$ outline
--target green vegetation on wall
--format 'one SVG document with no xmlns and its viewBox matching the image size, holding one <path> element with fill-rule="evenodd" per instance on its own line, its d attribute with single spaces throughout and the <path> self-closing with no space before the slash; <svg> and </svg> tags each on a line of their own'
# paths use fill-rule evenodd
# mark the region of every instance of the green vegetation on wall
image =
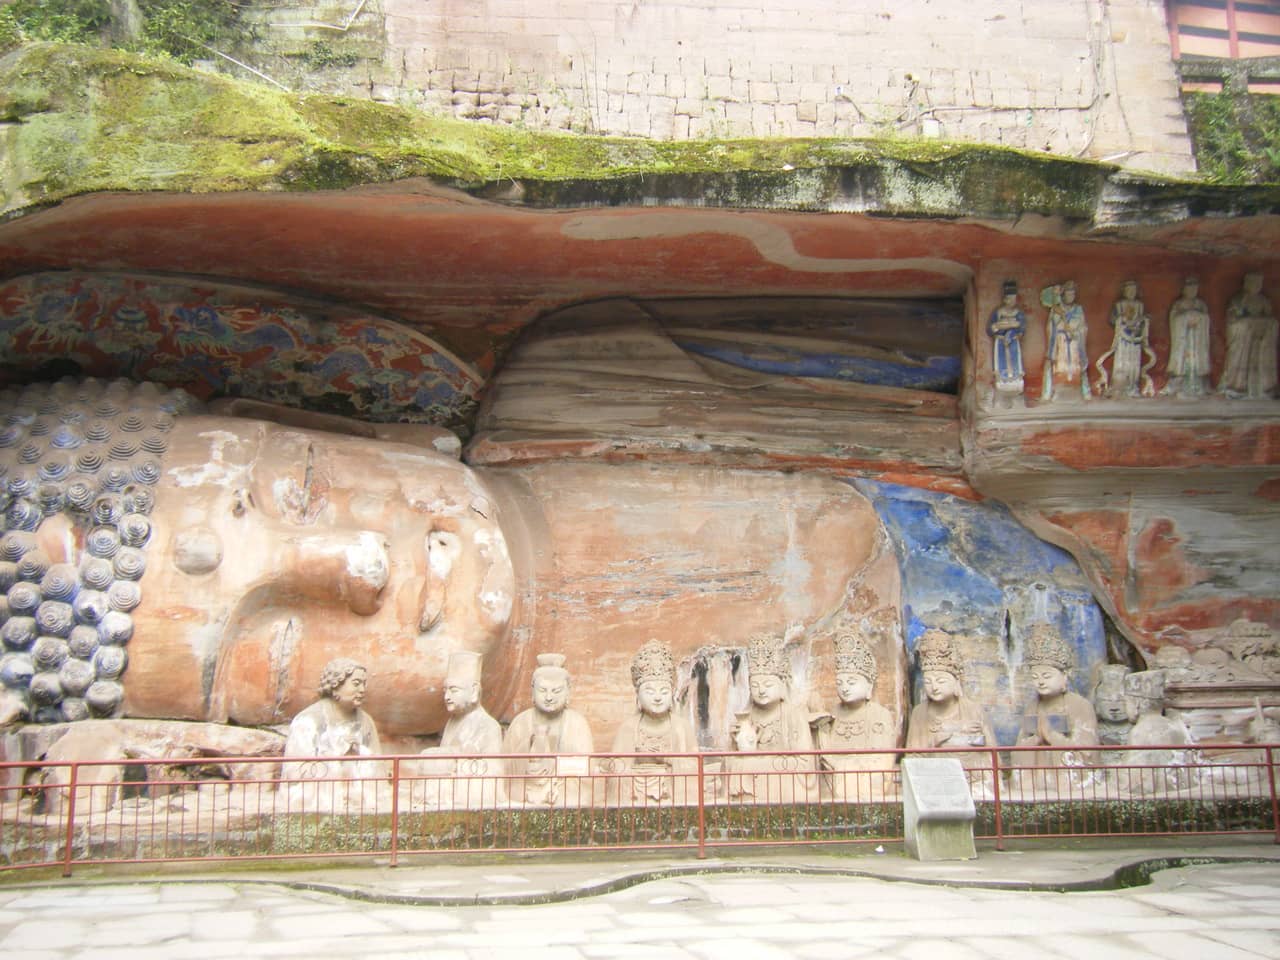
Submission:
<svg viewBox="0 0 1280 960">
<path fill-rule="evenodd" d="M 1280 97 L 1269 95 L 1235 95 L 1225 91 L 1218 93 L 1189 93 L 1184 96 L 1198 166 L 1203 176 L 1212 182 L 1227 184 L 1256 184 L 1280 182 Z"/>
<path fill-rule="evenodd" d="M 230 0 L 134 0 L 141 19 L 135 23 L 113 11 L 111 0 L 15 0 L 0 8 L 0 53 L 25 41 L 51 41 L 69 43 L 99 44 L 108 41 L 124 49 L 173 59 L 189 64 L 194 59 L 208 56 L 208 49 L 219 44 L 230 45 L 244 37 L 245 29 L 239 20 L 240 5 Z"/>
<path fill-rule="evenodd" d="M 13 42 L 23 39 L 86 43 L 97 41 L 111 19 L 110 3 L 106 0 L 15 0 L 3 10 L 4 23 L 0 25 L 0 38 L 7 34 Z"/>
<path fill-rule="evenodd" d="M 155 54 L 166 54 L 184 63 L 209 55 L 209 48 L 230 37 L 239 29 L 239 7 L 228 0 L 136 0 L 144 18 L 140 37 L 136 42 L 136 48 L 143 52 Z"/>
</svg>

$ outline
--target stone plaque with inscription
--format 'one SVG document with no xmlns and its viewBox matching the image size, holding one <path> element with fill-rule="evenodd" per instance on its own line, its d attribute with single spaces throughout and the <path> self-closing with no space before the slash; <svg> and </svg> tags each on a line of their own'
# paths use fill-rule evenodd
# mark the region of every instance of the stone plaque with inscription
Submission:
<svg viewBox="0 0 1280 960">
<path fill-rule="evenodd" d="M 909 854 L 920 860 L 976 859 L 973 827 L 976 811 L 964 769 L 959 761 L 953 758 L 907 757 L 902 764 L 905 841 Z"/>
</svg>

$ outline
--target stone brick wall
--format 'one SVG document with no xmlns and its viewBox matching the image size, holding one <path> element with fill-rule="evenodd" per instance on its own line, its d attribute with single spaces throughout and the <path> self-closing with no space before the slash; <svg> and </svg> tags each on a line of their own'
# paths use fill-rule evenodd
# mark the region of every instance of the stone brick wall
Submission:
<svg viewBox="0 0 1280 960">
<path fill-rule="evenodd" d="M 303 61 L 313 69 L 293 82 L 487 122 L 654 138 L 926 135 L 1114 160 L 1132 166 L 1174 173 L 1194 170 L 1169 43 L 1163 0 L 799 0 L 786 4 L 747 0 L 335 0 L 325 3 L 277 0 L 257 8 L 263 49 L 274 53 L 278 70 Z"/>
</svg>

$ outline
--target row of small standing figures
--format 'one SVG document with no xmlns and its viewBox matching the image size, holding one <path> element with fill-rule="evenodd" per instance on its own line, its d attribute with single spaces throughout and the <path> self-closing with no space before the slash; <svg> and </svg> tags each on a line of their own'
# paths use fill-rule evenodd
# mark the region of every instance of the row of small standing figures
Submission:
<svg viewBox="0 0 1280 960">
<path fill-rule="evenodd" d="M 1166 381 L 1161 396 L 1196 399 L 1214 392 L 1231 399 L 1258 399 L 1273 396 L 1277 385 L 1277 320 L 1268 297 L 1262 293 L 1262 274 L 1249 272 L 1244 278 L 1242 288 L 1229 302 L 1226 311 L 1227 354 L 1216 386 L 1211 390 L 1210 338 L 1212 323 L 1207 303 L 1199 297 L 1199 280 L 1193 276 L 1185 279 L 1182 292 L 1169 309 L 1170 352 L 1165 364 Z M 1108 318 L 1114 334 L 1110 348 L 1093 363 L 1098 379 L 1091 385 L 1086 345 L 1087 323 L 1074 280 L 1043 288 L 1039 301 L 1048 308 L 1041 402 L 1056 400 L 1060 387 L 1078 389 L 1082 400 L 1095 395 L 1111 398 L 1156 396 L 1151 371 L 1159 361 L 1150 344 L 1151 321 L 1134 280 L 1125 280 Z M 996 397 L 1007 404 L 1025 391 L 1021 341 L 1027 329 L 1027 317 L 1019 305 L 1016 281 L 1004 282 L 1002 302 L 990 315 L 987 331 L 992 338 Z"/>
</svg>

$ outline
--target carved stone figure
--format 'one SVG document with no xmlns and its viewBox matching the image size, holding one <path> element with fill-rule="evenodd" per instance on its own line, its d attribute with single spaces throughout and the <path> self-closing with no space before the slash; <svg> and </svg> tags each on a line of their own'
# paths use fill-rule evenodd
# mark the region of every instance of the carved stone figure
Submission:
<svg viewBox="0 0 1280 960">
<path fill-rule="evenodd" d="M 1154 396 L 1154 385 L 1148 372 L 1157 360 L 1148 342 L 1150 321 L 1139 295 L 1137 282 L 1128 279 L 1121 286 L 1121 298 L 1114 303 L 1109 321 L 1114 330 L 1112 347 L 1096 361 L 1095 367 L 1100 375 L 1099 392 L 1110 397 Z M 1111 359 L 1110 375 L 1103 365 Z"/>
<path fill-rule="evenodd" d="M 1262 274 L 1250 273 L 1244 277 L 1242 290 L 1231 299 L 1226 310 L 1227 352 L 1217 390 L 1230 398 L 1264 398 L 1273 395 L 1277 384 L 1277 336 L 1278 322 L 1269 299 L 1262 292 Z"/>
<path fill-rule="evenodd" d="M 367 693 L 368 673 L 364 666 L 351 659 L 337 658 L 324 666 L 319 685 L 320 699 L 300 712 L 291 722 L 284 750 L 286 758 L 315 758 L 285 763 L 282 774 L 291 787 L 291 807 L 299 800 L 308 808 L 350 806 L 370 800 L 376 793 L 377 783 L 385 774 L 383 762 L 367 760 L 347 761 L 333 758 L 378 756 L 382 751 L 378 733 L 373 721 L 362 708 Z M 352 781 L 350 788 L 335 781 Z M 313 785 L 304 781 L 321 781 Z"/>
<path fill-rule="evenodd" d="M 1094 691 L 1094 707 L 1097 719 L 1098 739 L 1103 746 L 1127 745 L 1133 722 L 1129 718 L 1123 678 L 1129 673 L 1129 667 L 1117 664 L 1107 664 L 1100 669 L 1098 682 Z M 1118 751 L 1103 751 L 1103 763 L 1114 764 L 1123 762 L 1123 753 Z"/>
<path fill-rule="evenodd" d="M 790 695 L 791 670 L 784 640 L 758 635 L 747 646 L 748 673 L 751 701 L 749 709 L 741 716 L 733 733 L 734 745 L 741 755 L 727 758 L 728 794 L 731 800 L 761 803 L 786 803 L 817 800 L 816 756 L 768 756 L 770 751 L 812 751 L 814 746 L 808 719 L 802 707 L 793 702 Z"/>
<path fill-rule="evenodd" d="M 641 758 L 618 758 L 609 764 L 607 772 L 621 775 L 608 781 L 610 800 L 643 805 L 665 802 L 685 803 L 697 798 L 696 782 L 690 776 L 696 772 L 696 761 L 670 756 L 697 752 L 699 744 L 689 720 L 674 709 L 675 664 L 669 645 L 653 639 L 642 646 L 631 661 L 630 676 L 636 692 L 637 712 L 618 728 L 611 748 L 614 753 L 652 755 Z"/>
<path fill-rule="evenodd" d="M 475 473 L 454 459 L 408 442 L 389 442 L 230 416 L 174 415 L 162 410 L 137 412 L 144 424 L 163 416 L 164 457 L 141 474 L 151 482 L 129 481 L 102 504 L 103 517 L 120 516 L 111 524 L 91 524 L 85 535 L 91 557 L 106 563 L 80 567 L 97 583 L 115 566 L 128 573 L 144 561 L 147 603 L 113 585 L 77 594 L 86 616 L 98 617 L 98 640 L 115 619 L 109 589 L 118 590 L 117 605 L 131 605 L 127 662 L 102 654 L 103 665 L 120 676 L 125 714 L 263 725 L 284 721 L 311 701 L 307 681 L 335 656 L 352 656 L 380 680 L 372 698 L 385 733 L 419 734 L 444 728 L 445 705 L 420 691 L 442 685 L 449 654 L 460 649 L 485 654 L 507 637 L 515 599 L 514 573 L 494 496 Z M 119 400 L 124 419 L 107 450 L 86 442 L 73 455 L 103 460 L 94 477 L 106 477 L 116 469 L 110 450 L 153 443 L 151 427 L 131 434 L 125 423 L 136 400 Z M 60 544 L 59 525 L 79 516 L 65 512 L 40 526 L 40 544 Z M 144 524 L 131 516 L 141 492 L 153 503 Z M 154 557 L 126 544 L 148 531 Z M 88 441 L 90 421 L 80 431 Z"/>
<path fill-rule="evenodd" d="M 488 757 L 502 752 L 503 734 L 499 724 L 480 703 L 481 656 L 473 652 L 460 651 L 451 654 L 445 680 L 444 699 L 449 715 L 439 745 L 422 751 L 424 757 L 448 757 L 453 758 L 402 763 L 402 772 L 410 777 L 419 776 L 422 780 L 410 780 L 410 807 L 471 808 L 494 805 L 503 795 L 501 780 L 497 776 L 502 762 Z"/>
<path fill-rule="evenodd" d="M 1083 399 L 1088 399 L 1091 394 L 1087 373 L 1088 363 L 1086 348 L 1087 326 L 1083 307 L 1076 301 L 1077 287 L 1075 281 L 1070 280 L 1045 288 L 1041 294 L 1041 303 L 1049 308 L 1046 335 L 1047 345 L 1041 399 L 1047 401 L 1054 399 L 1058 384 L 1078 388 Z"/>
<path fill-rule="evenodd" d="M 891 748 L 896 746 L 896 724 L 890 711 L 872 699 L 878 671 L 874 655 L 866 642 L 857 637 L 845 634 L 835 639 L 835 670 L 836 690 L 840 701 L 829 715 L 819 719 L 816 728 L 818 749 L 828 751 Z M 895 759 L 893 754 L 836 755 L 824 753 L 822 760 L 824 768 L 832 772 L 828 779 L 831 795 L 835 800 L 870 799 L 885 794 L 885 775 L 878 777 L 857 776 L 857 771 L 890 771 Z"/>
<path fill-rule="evenodd" d="M 1246 618 L 1239 618 L 1231 624 L 1227 635 L 1226 642 L 1231 653 L 1235 658 L 1259 674 L 1274 680 L 1280 680 L 1280 653 L 1277 649 L 1277 640 L 1275 634 L 1267 624 L 1252 621 Z"/>
<path fill-rule="evenodd" d="M 910 749 L 987 746 L 995 745 L 995 740 L 980 707 L 965 698 L 962 684 L 963 670 L 960 655 L 953 637 L 940 630 L 930 629 L 921 636 L 917 645 L 917 656 L 925 699 L 912 709 L 909 720 L 906 747 Z M 963 753 L 953 755 L 967 766 L 986 766 L 989 760 L 981 753 Z"/>
<path fill-rule="evenodd" d="M 1080 765 L 1070 748 L 1096 746 L 1099 742 L 1094 708 L 1087 699 L 1069 689 L 1069 676 L 1074 660 L 1070 646 L 1048 624 L 1038 624 L 1032 627 L 1027 643 L 1025 659 L 1037 697 L 1034 713 L 1019 739 L 1019 745 L 1064 747 L 1063 754 L 1047 754 L 1053 764 Z"/>
<path fill-rule="evenodd" d="M 1130 746 L 1155 748 L 1124 752 L 1124 767 L 1118 771 L 1121 789 L 1136 795 L 1163 795 L 1185 788 L 1197 782 L 1200 773 L 1193 765 L 1197 758 L 1190 732 L 1181 719 L 1165 716 L 1163 712 L 1165 679 L 1164 671 L 1158 669 L 1129 674 L 1124 680 L 1129 714 L 1134 723 L 1129 738 Z"/>
<path fill-rule="evenodd" d="M 1170 353 L 1167 365 L 1168 380 L 1161 394 L 1175 397 L 1198 398 L 1206 394 L 1210 369 L 1210 332 L 1211 322 L 1207 304 L 1198 296 L 1199 282 L 1197 277 L 1186 277 L 1181 296 L 1170 306 L 1169 323 L 1171 340 Z"/>
<path fill-rule="evenodd" d="M 1024 371 L 1021 343 L 1026 330 L 1026 316 L 1017 303 L 1017 286 L 1015 281 L 1006 281 L 1002 288 L 1002 302 L 990 315 L 987 330 L 993 341 L 993 367 L 995 374 L 995 397 L 1002 406 L 1009 406 L 1014 398 L 1022 395 L 1024 388 Z"/>
<path fill-rule="evenodd" d="M 508 754 L 533 754 L 528 759 L 514 758 L 508 760 L 509 794 L 513 801 L 537 805 L 574 805 L 590 801 L 591 793 L 586 757 L 562 758 L 556 755 L 581 755 L 593 752 L 594 745 L 591 731 L 585 717 L 568 707 L 570 688 L 570 674 L 564 666 L 565 656 L 561 654 L 539 654 L 532 679 L 533 706 L 517 715 L 506 731 L 502 752 Z"/>
<path fill-rule="evenodd" d="M 481 657 L 478 653 L 460 650 L 451 655 L 445 681 L 444 700 L 450 715 L 441 737 L 439 751 L 457 754 L 488 755 L 501 753 L 503 736 L 500 725 L 480 704 Z"/>
<path fill-rule="evenodd" d="M 1071 648 L 1049 624 L 1037 624 L 1031 628 L 1027 642 L 1025 660 L 1037 696 L 1034 711 L 1026 716 L 1023 730 L 1018 739 L 1018 746 L 1052 746 L 1064 749 L 1016 755 L 1016 762 L 1022 767 L 1048 767 L 1052 768 L 1092 766 L 1097 762 L 1096 754 L 1079 748 L 1096 746 L 1099 741 L 1094 707 L 1088 700 L 1069 689 L 1069 675 L 1074 663 Z M 1050 793 L 1083 782 L 1090 774 L 1076 771 L 1066 776 L 1031 774 L 1033 790 Z"/>
</svg>

